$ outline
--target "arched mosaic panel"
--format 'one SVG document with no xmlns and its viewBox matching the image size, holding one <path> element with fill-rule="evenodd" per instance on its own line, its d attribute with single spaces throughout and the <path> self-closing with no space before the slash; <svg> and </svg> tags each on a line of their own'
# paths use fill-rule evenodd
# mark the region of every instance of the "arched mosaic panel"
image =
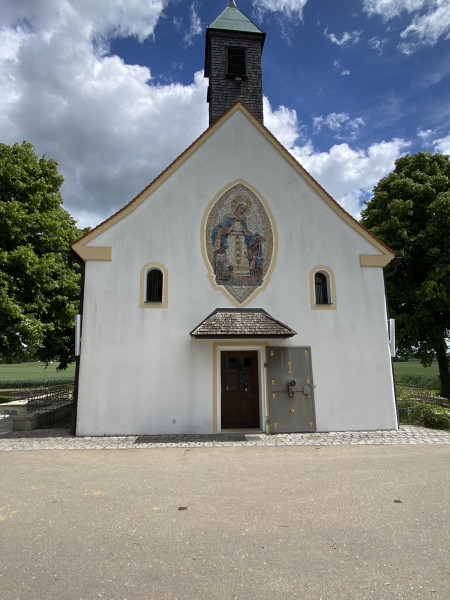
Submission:
<svg viewBox="0 0 450 600">
<path fill-rule="evenodd" d="M 216 285 L 223 286 L 232 297 L 240 304 L 244 303 L 256 289 L 263 285 L 273 259 L 274 245 L 274 236 L 269 216 L 264 206 L 255 193 L 242 183 L 238 183 L 223 193 L 211 208 L 206 221 L 206 236 L 205 243 L 208 260 L 212 268 Z"/>
</svg>

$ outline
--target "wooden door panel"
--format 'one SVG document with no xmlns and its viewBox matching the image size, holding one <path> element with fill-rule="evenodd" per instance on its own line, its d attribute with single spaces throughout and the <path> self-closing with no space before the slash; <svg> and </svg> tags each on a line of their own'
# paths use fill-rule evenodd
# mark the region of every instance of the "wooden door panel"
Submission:
<svg viewBox="0 0 450 600">
<path fill-rule="evenodd" d="M 222 428 L 253 428 L 260 427 L 258 377 L 258 356 L 256 351 L 227 351 L 221 353 L 221 383 L 222 387 L 221 404 L 221 418 Z"/>
</svg>

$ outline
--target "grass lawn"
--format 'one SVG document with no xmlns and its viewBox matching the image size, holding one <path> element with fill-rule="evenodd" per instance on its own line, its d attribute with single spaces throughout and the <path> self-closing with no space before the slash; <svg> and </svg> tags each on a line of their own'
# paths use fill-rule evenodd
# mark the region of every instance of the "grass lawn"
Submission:
<svg viewBox="0 0 450 600">
<path fill-rule="evenodd" d="M 42 363 L 35 363 L 9 364 L 0 364 L 0 388 L 2 382 L 8 381 L 60 379 L 73 379 L 75 375 L 75 363 L 73 363 L 64 371 L 56 371 L 57 364 L 51 364 L 47 367 Z M 436 361 L 428 368 L 423 367 L 418 359 L 412 359 L 406 362 L 394 362 L 394 370 L 395 376 L 412 376 L 421 375 L 429 377 L 438 377 L 438 366 Z"/>
<path fill-rule="evenodd" d="M 47 367 L 41 362 L 34 363 L 10 364 L 0 364 L 0 389 L 8 382 L 31 381 L 61 380 L 63 381 L 69 379 L 73 380 L 75 376 L 75 363 L 73 363 L 65 370 L 61 371 L 57 371 L 57 363 L 51 364 Z"/>
<path fill-rule="evenodd" d="M 433 361 L 432 365 L 429 367 L 424 367 L 418 359 L 411 359 L 405 362 L 394 362 L 394 373 L 396 378 L 400 376 L 417 376 L 434 377 L 438 377 L 439 373 L 437 361 Z"/>
<path fill-rule="evenodd" d="M 7 387 L 12 382 L 41 382 L 49 380 L 59 380 L 63 381 L 67 379 L 73 380 L 75 376 L 75 363 L 72 363 L 65 371 L 56 371 L 57 363 L 51 364 L 47 367 L 42 363 L 35 363 L 9 364 L 0 364 L 0 389 Z M 431 378 L 436 379 L 436 389 L 439 389 L 438 370 L 438 366 L 436 361 L 428 368 L 423 367 L 418 359 L 414 359 L 404 362 L 394 362 L 394 370 L 395 378 L 397 383 L 404 383 L 407 378 L 414 377 L 423 377 L 427 379 Z"/>
<path fill-rule="evenodd" d="M 441 388 L 440 382 L 438 365 L 437 361 L 433 361 L 430 367 L 424 367 L 418 359 L 411 359 L 405 362 L 394 362 L 394 376 L 397 387 L 397 391 L 401 391 L 401 388 L 410 387 L 420 388 L 424 390 L 429 390 L 434 393 L 438 393 Z"/>
</svg>

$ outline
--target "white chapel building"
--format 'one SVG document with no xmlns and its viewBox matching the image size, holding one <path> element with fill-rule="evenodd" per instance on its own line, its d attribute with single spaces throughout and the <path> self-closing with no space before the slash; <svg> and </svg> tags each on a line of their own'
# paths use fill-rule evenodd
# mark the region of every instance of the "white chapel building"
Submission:
<svg viewBox="0 0 450 600">
<path fill-rule="evenodd" d="M 209 434 L 231 431 L 259 431 L 269 433 L 397 429 L 397 421 L 386 309 L 383 269 L 394 257 L 394 253 L 343 210 L 263 125 L 261 58 L 265 35 L 232 1 L 206 31 L 205 76 L 209 78 L 209 128 L 164 171 L 121 210 L 75 242 L 71 248 L 85 262 L 81 348 L 79 360 L 76 434 L 81 436 L 104 435 Z"/>
</svg>

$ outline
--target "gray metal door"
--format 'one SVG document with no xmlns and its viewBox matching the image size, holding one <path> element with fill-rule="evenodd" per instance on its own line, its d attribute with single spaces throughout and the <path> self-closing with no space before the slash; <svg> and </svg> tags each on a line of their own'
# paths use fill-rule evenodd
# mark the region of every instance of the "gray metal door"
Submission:
<svg viewBox="0 0 450 600">
<path fill-rule="evenodd" d="M 311 352 L 309 347 L 269 347 L 267 353 L 270 423 L 272 433 L 291 432 L 315 432 L 314 390 L 311 363 Z"/>
</svg>

